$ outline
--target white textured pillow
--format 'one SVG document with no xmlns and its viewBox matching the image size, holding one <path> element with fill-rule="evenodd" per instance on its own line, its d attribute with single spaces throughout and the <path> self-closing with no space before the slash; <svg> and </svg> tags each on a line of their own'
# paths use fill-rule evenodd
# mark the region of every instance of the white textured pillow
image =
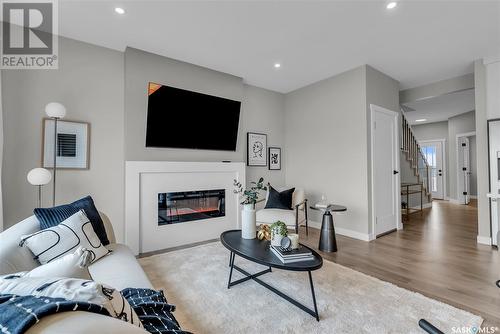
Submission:
<svg viewBox="0 0 500 334">
<path fill-rule="evenodd" d="M 69 300 L 79 302 L 86 302 L 101 305 L 108 311 L 111 316 L 141 327 L 143 327 L 137 315 L 124 297 L 116 289 L 88 280 L 70 278 L 40 277 L 19 277 L 15 275 L 8 275 L 0 279 L 0 294 L 13 294 L 21 296 L 33 295 L 39 297 L 63 298 Z"/>
<path fill-rule="evenodd" d="M 21 237 L 20 246 L 27 246 L 41 264 L 46 264 L 72 252 L 79 247 L 85 248 L 92 253 L 91 261 L 94 262 L 105 255 L 109 252 L 101 243 L 84 211 L 80 210 L 56 226 L 45 229 L 26 236 Z"/>
<path fill-rule="evenodd" d="M 61 277 L 72 278 L 91 279 L 89 272 L 87 268 L 90 263 L 91 252 L 80 246 L 74 253 L 67 254 L 46 264 L 41 265 L 26 273 L 23 277 Z"/>
</svg>

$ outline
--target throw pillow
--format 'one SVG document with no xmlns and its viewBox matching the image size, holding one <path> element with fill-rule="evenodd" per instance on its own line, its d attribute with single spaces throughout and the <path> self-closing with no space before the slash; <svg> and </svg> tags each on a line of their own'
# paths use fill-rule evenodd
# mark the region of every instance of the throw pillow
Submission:
<svg viewBox="0 0 500 334">
<path fill-rule="evenodd" d="M 73 278 L 37 277 L 10 277 L 0 278 L 0 292 L 3 294 L 12 294 L 20 296 L 24 296 L 31 295 L 37 297 L 63 298 L 67 300 L 78 302 L 85 302 L 100 305 L 106 309 L 111 316 L 141 327 L 143 327 L 136 313 L 119 291 L 111 287 L 100 284 L 93 281 Z"/>
<path fill-rule="evenodd" d="M 272 209 L 270 208 L 290 210 L 292 209 L 292 202 L 293 194 L 296 188 L 293 188 L 279 192 L 270 185 L 268 187 L 268 196 L 266 204 L 264 209 Z"/>
<path fill-rule="evenodd" d="M 26 236 L 21 237 L 20 246 L 27 246 L 35 256 L 34 259 L 39 261 L 43 265 L 72 252 L 79 247 L 85 247 L 91 254 L 91 262 L 94 262 L 110 252 L 104 247 L 95 233 L 89 220 L 82 209 L 56 226 L 45 229 Z"/>
<path fill-rule="evenodd" d="M 63 277 L 72 278 L 91 279 L 89 272 L 87 268 L 90 262 L 92 256 L 91 252 L 82 247 L 80 247 L 73 253 L 67 254 L 53 261 L 35 268 L 25 274 L 24 277 Z"/>
<path fill-rule="evenodd" d="M 102 220 L 95 206 L 91 196 L 88 196 L 69 204 L 48 208 L 37 208 L 33 211 L 40 223 L 40 229 L 46 229 L 55 226 L 80 210 L 84 210 L 91 223 L 94 230 L 103 245 L 108 245 L 109 243 L 103 221 Z"/>
</svg>

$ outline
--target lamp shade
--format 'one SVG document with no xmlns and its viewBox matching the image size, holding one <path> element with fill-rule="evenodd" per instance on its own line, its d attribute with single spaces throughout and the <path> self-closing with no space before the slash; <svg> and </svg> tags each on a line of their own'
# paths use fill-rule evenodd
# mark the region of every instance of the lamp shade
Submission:
<svg viewBox="0 0 500 334">
<path fill-rule="evenodd" d="M 52 118 L 64 118 L 66 114 L 66 108 L 61 104 L 57 102 L 51 102 L 46 105 L 45 109 L 46 115 Z"/>
<path fill-rule="evenodd" d="M 46 169 L 42 168 L 35 168 L 31 170 L 30 170 L 27 175 L 27 179 L 29 183 L 36 186 L 40 185 L 44 185 L 50 182 L 52 177 L 50 172 Z"/>
</svg>

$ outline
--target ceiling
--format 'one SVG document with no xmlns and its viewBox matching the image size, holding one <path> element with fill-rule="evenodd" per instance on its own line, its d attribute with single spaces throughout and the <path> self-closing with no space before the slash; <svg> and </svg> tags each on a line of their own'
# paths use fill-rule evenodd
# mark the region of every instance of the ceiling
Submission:
<svg viewBox="0 0 500 334">
<path fill-rule="evenodd" d="M 419 124 L 431 123 L 448 120 L 451 117 L 456 116 L 471 111 L 475 109 L 475 93 L 474 89 L 470 89 L 461 91 L 448 94 L 404 104 L 408 108 L 415 109 L 404 113 L 410 125 Z M 415 122 L 419 119 L 427 119 L 423 122 Z"/>
<path fill-rule="evenodd" d="M 158 1 L 82 1 L 60 0 L 59 5 L 59 33 L 64 36 L 122 51 L 130 46 L 242 77 L 247 83 L 280 92 L 288 92 L 363 64 L 369 64 L 399 81 L 404 89 L 473 72 L 472 60 L 497 54 L 500 38 L 500 3 L 496 1 L 400 1 L 395 9 L 387 10 L 385 1 Z M 127 13 L 120 15 L 113 10 L 117 6 L 124 8 Z M 275 62 L 281 63 L 281 68 L 274 69 Z"/>
</svg>

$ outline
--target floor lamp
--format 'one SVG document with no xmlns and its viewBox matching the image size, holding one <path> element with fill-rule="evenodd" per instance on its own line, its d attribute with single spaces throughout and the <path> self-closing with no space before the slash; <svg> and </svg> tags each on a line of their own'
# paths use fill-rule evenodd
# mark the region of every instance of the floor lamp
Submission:
<svg viewBox="0 0 500 334">
<path fill-rule="evenodd" d="M 51 102 L 46 105 L 45 109 L 46 115 L 50 118 L 54 120 L 54 135 L 53 170 L 53 206 L 55 206 L 56 186 L 56 180 L 57 158 L 57 124 L 58 120 L 63 118 L 66 114 L 66 108 L 62 104 L 55 102 Z"/>
<path fill-rule="evenodd" d="M 34 168 L 28 172 L 27 177 L 28 182 L 33 185 L 38 187 L 38 208 L 42 207 L 42 196 L 41 187 L 44 185 L 49 183 L 51 179 L 51 174 L 47 169 L 43 168 Z"/>
</svg>

